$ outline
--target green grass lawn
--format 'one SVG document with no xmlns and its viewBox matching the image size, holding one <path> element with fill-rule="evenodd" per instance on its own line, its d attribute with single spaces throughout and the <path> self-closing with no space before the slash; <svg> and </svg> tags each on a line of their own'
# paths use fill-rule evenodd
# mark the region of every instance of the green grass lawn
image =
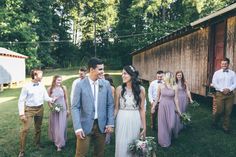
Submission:
<svg viewBox="0 0 236 157">
<path fill-rule="evenodd" d="M 157 147 L 157 156 L 160 157 L 235 157 L 236 151 L 236 111 L 233 111 L 232 118 L 232 124 L 233 133 L 229 135 L 225 134 L 220 130 L 214 130 L 210 128 L 211 120 L 211 108 L 209 102 L 198 99 L 201 104 L 199 108 L 189 110 L 192 114 L 192 126 L 182 131 L 177 139 L 173 140 L 172 144 L 170 148 L 165 148 Z M 18 155 L 19 141 L 19 132 L 21 125 L 18 114 L 18 110 L 17 103 L 21 88 L 14 88 L 12 89 L 6 89 L 0 93 L 0 157 L 15 157 Z M 68 139 L 65 147 L 62 152 L 57 152 L 52 142 L 48 138 L 47 132 L 48 126 L 48 120 L 49 112 L 48 107 L 45 103 L 45 108 L 41 139 L 42 143 L 45 147 L 43 150 L 38 150 L 34 147 L 33 142 L 34 131 L 33 124 L 29 132 L 26 148 L 26 157 L 73 157 L 75 153 L 76 137 L 75 137 L 72 125 L 71 116 L 68 120 L 68 127 L 67 131 Z M 46 79 L 51 80 L 51 76 L 55 74 L 60 74 L 67 79 L 62 82 L 68 87 L 68 92 L 69 94 L 72 82 L 75 78 L 76 70 L 55 70 L 52 72 L 45 72 Z M 112 143 L 106 146 L 105 157 L 114 157 L 115 147 L 114 134 L 111 142 Z M 149 105 L 148 103 L 147 114 L 147 136 L 154 136 L 156 135 L 150 130 L 150 120 Z M 116 86 L 121 83 L 121 77 L 118 75 L 112 75 Z M 92 157 L 92 148 L 89 153 L 89 157 Z M 146 83 L 144 87 L 148 87 Z"/>
</svg>

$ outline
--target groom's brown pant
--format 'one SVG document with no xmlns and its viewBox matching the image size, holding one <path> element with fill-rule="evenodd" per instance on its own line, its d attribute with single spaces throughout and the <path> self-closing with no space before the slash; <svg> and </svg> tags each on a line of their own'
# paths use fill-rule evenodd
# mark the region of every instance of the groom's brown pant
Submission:
<svg viewBox="0 0 236 157">
<path fill-rule="evenodd" d="M 94 146 L 94 157 L 104 157 L 105 139 L 105 134 L 101 133 L 99 129 L 97 120 L 95 120 L 94 123 L 93 128 L 91 134 L 87 135 L 84 140 L 77 138 L 76 150 L 76 154 L 75 157 L 85 157 L 87 154 L 89 149 L 90 141 L 93 140 Z"/>
<path fill-rule="evenodd" d="M 35 136 L 34 139 L 36 145 L 40 144 L 41 127 L 42 123 L 44 109 L 42 104 L 40 107 L 25 107 L 25 115 L 27 119 L 25 122 L 21 122 L 23 123 L 23 126 L 20 132 L 20 152 L 24 152 L 26 142 L 26 138 L 31 124 L 34 117 Z"/>
</svg>

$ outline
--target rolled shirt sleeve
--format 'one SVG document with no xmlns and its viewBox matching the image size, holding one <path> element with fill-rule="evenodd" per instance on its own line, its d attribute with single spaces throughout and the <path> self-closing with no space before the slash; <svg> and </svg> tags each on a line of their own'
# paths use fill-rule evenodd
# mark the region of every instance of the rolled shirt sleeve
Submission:
<svg viewBox="0 0 236 157">
<path fill-rule="evenodd" d="M 27 95 L 27 88 L 25 87 L 23 87 L 21 91 L 20 98 L 19 96 L 18 105 L 19 115 L 24 115 L 24 110 L 25 102 Z"/>
</svg>

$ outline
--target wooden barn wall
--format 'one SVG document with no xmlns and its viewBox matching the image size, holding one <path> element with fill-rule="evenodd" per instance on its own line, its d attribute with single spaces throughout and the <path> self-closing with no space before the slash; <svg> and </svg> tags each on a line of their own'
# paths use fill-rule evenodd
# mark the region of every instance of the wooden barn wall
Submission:
<svg viewBox="0 0 236 157">
<path fill-rule="evenodd" d="M 231 63 L 231 67 L 235 72 L 236 70 L 236 43 L 235 45 L 236 41 L 236 18 L 235 16 L 230 18 L 227 21 L 227 28 L 226 45 L 226 57 L 228 57 L 230 59 Z"/>
<path fill-rule="evenodd" d="M 207 78 L 208 44 L 208 32 L 210 31 L 206 28 L 184 36 L 155 47 L 133 56 L 133 64 L 140 73 L 141 78 L 145 80 L 151 81 L 155 79 L 156 71 L 159 70 L 170 71 L 174 73 L 179 70 L 182 70 L 189 85 L 191 92 L 202 95 L 206 95 L 206 88 L 202 85 L 207 83 Z"/>
</svg>

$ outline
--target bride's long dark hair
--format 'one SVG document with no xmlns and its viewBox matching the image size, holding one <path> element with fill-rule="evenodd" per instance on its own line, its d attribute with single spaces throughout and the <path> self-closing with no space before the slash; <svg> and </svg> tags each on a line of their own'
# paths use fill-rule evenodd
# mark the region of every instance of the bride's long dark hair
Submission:
<svg viewBox="0 0 236 157">
<path fill-rule="evenodd" d="M 131 76 L 131 82 L 132 86 L 131 84 L 133 94 L 134 96 L 134 98 L 136 102 L 136 106 L 140 107 L 141 101 L 140 93 L 141 93 L 140 85 L 141 83 L 140 79 L 138 78 L 139 74 L 139 72 L 135 70 L 135 68 L 131 65 L 129 65 L 122 68 Z M 123 97 L 126 90 L 125 86 L 126 87 L 127 86 L 126 83 L 123 83 L 122 86 L 121 96 Z"/>
</svg>

